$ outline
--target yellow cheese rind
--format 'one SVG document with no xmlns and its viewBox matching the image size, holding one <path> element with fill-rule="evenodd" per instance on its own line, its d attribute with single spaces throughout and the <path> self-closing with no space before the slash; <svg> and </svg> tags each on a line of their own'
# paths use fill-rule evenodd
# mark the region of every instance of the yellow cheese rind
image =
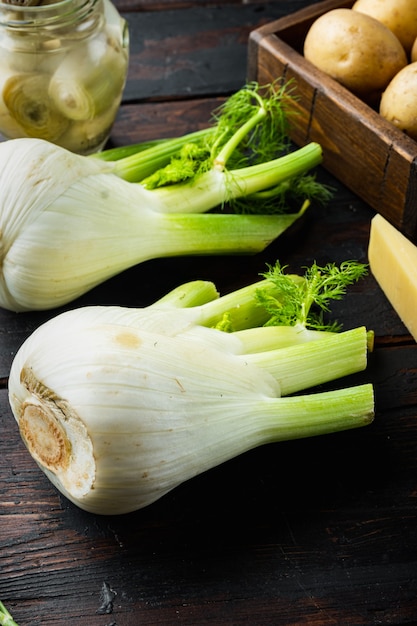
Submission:
<svg viewBox="0 0 417 626">
<path fill-rule="evenodd" d="M 368 252 L 368 258 L 371 271 L 389 301 L 412 336 L 417 342 L 417 247 L 406 237 L 378 213 L 371 221 L 371 225 Z"/>
</svg>

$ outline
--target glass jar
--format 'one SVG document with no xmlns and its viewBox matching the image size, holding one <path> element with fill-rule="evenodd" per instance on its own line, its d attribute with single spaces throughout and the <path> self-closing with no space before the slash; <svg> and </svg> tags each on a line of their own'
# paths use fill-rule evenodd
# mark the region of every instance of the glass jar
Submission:
<svg viewBox="0 0 417 626">
<path fill-rule="evenodd" d="M 128 68 L 129 41 L 127 24 L 109 0 L 40 0 L 41 4 L 32 5 L 39 0 L 21 0 L 19 5 L 0 2 L 0 132 L 4 138 L 35 137 L 44 139 L 80 154 L 89 154 L 101 150 L 108 138 L 120 104 Z"/>
</svg>

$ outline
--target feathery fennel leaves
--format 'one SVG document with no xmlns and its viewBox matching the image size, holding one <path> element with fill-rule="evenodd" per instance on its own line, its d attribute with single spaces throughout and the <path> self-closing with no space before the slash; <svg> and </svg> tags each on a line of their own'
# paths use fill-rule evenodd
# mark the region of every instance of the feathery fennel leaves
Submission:
<svg viewBox="0 0 417 626">
<path fill-rule="evenodd" d="M 356 261 L 347 260 L 341 263 L 339 267 L 334 263 L 329 263 L 324 266 L 319 266 L 316 262 L 306 269 L 302 281 L 294 281 L 292 277 L 285 273 L 286 266 L 281 266 L 278 261 L 274 266 L 269 266 L 269 270 L 263 276 L 273 283 L 275 287 L 281 294 L 279 298 L 273 296 L 264 288 L 258 288 L 256 296 L 259 302 L 271 316 L 266 325 L 276 326 L 285 325 L 293 326 L 300 325 L 305 328 L 335 332 L 340 329 L 340 325 L 334 321 L 327 325 L 323 319 L 323 313 L 330 311 L 329 304 L 331 300 L 339 300 L 345 295 L 347 287 L 367 274 L 367 265 Z"/>
<path fill-rule="evenodd" d="M 186 138 L 165 166 L 155 170 L 151 175 L 140 180 L 149 190 L 181 183 L 191 183 L 199 176 L 214 169 L 230 173 L 231 178 L 236 170 L 262 164 L 282 156 L 291 154 L 291 144 L 288 133 L 292 109 L 293 97 L 291 91 L 291 83 L 279 86 L 275 83 L 261 87 L 255 82 L 249 84 L 231 96 L 212 113 L 212 126 Z M 230 198 L 229 204 L 236 213 L 282 213 L 296 203 L 299 207 L 305 200 L 323 203 L 330 199 L 332 192 L 330 188 L 316 180 L 315 176 L 307 173 L 307 169 L 267 189 L 237 198 Z"/>
</svg>

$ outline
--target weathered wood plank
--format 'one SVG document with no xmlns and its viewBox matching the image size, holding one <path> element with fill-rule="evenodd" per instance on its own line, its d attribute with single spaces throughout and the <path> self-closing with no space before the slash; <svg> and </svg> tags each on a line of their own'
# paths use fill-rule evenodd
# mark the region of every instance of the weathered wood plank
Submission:
<svg viewBox="0 0 417 626">
<path fill-rule="evenodd" d="M 247 78 L 247 45 L 250 32 L 256 28 L 283 15 L 285 8 L 281 3 L 245 4 L 216 4 L 208 7 L 195 6 L 181 10 L 168 10 L 157 14 L 153 11 L 145 12 L 122 12 L 129 22 L 131 57 L 127 84 L 124 95 L 124 102 L 139 102 L 177 97 L 192 97 L 230 93 L 242 86 Z M 292 3 L 293 11 L 309 3 L 305 1 Z"/>
<path fill-rule="evenodd" d="M 209 10 L 215 7 L 224 7 L 228 5 L 240 5 L 241 7 L 247 5 L 257 5 L 258 10 L 262 11 L 274 5 L 279 6 L 282 14 L 290 13 L 295 11 L 299 8 L 310 3 L 305 0 L 269 0 L 269 3 L 264 0 L 167 0 L 115 0 L 114 4 L 121 10 L 125 10 L 137 12 L 145 11 L 156 12 L 165 11 L 175 9 L 186 9 L 198 7 L 203 7 Z"/>
</svg>

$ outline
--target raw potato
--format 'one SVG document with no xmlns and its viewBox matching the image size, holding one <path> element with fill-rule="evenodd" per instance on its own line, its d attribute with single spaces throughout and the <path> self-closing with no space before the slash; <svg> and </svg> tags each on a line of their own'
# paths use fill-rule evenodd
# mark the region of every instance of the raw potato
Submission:
<svg viewBox="0 0 417 626">
<path fill-rule="evenodd" d="M 417 0 L 357 0 L 351 9 L 368 15 L 376 19 L 384 24 L 397 36 L 408 55 L 417 36 Z"/>
<path fill-rule="evenodd" d="M 415 140 L 417 140 L 417 61 L 403 68 L 392 80 L 383 94 L 381 99 L 380 108 L 380 114 L 386 119 Z"/>
<path fill-rule="evenodd" d="M 367 15 L 350 9 L 341 8 L 329 11 L 318 18 L 311 26 L 304 43 L 304 56 L 317 67 L 328 74 L 368 103 L 377 103 L 382 92 L 396 73 L 400 71 L 407 63 L 406 52 L 396 36 L 382 23 Z"/>
</svg>

